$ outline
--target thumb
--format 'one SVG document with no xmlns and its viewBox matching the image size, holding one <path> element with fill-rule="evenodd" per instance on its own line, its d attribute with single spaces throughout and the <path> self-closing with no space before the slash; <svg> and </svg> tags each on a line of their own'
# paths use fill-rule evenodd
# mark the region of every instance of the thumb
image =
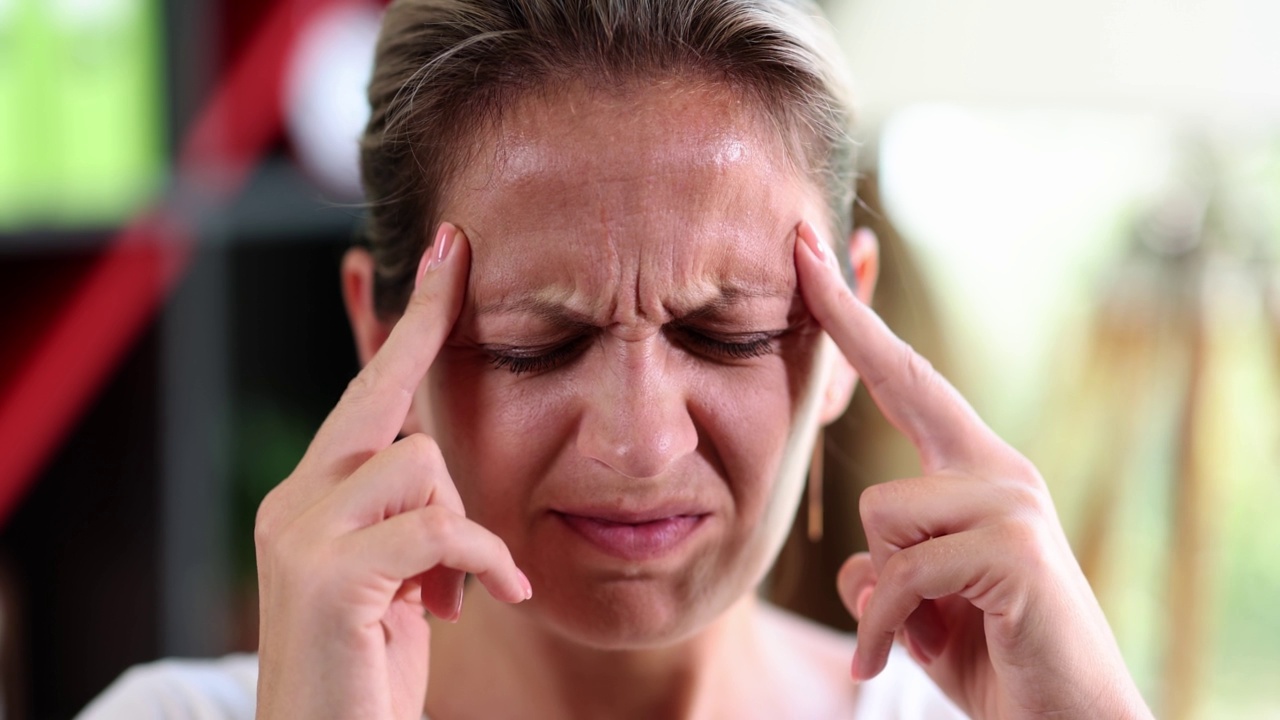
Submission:
<svg viewBox="0 0 1280 720">
<path fill-rule="evenodd" d="M 837 590 L 845 607 L 856 620 L 860 620 L 876 583 L 876 576 L 870 554 L 865 552 L 852 555 L 843 565 L 837 576 Z"/>
</svg>

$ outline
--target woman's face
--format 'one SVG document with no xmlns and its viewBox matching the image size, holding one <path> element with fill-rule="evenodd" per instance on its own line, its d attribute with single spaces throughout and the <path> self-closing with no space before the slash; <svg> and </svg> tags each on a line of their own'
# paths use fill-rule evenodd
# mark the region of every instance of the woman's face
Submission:
<svg viewBox="0 0 1280 720">
<path fill-rule="evenodd" d="M 416 398 L 421 420 L 438 441 L 470 516 L 502 537 L 536 589 L 533 601 L 522 608 L 565 637 L 599 647 L 640 647 L 671 642 L 697 631 L 758 583 L 772 562 L 793 516 L 816 423 L 817 400 L 833 362 L 827 342 L 798 296 L 792 255 L 796 224 L 804 218 L 820 226 L 826 216 L 817 189 L 797 177 L 755 108 L 724 89 L 672 84 L 618 95 L 573 91 L 528 99 L 514 107 L 454 183 L 441 217 L 463 229 L 473 250 L 467 297 L 455 330 Z"/>
</svg>

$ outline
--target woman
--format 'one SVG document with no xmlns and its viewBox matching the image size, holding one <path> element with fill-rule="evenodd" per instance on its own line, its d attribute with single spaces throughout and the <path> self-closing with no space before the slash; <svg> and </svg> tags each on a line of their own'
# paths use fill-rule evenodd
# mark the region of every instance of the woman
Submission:
<svg viewBox="0 0 1280 720">
<path fill-rule="evenodd" d="M 850 231 L 853 172 L 848 99 L 837 58 L 810 6 L 785 0 L 403 0 L 388 9 L 370 91 L 373 114 L 362 146 L 372 251 L 350 251 L 341 270 L 346 303 L 363 366 L 294 471 L 262 504 L 257 527 L 262 626 L 256 690 L 257 718 L 696 717 L 1128 718 L 1149 716 L 1061 531 L 1043 482 L 1030 464 L 986 428 L 954 390 L 867 308 L 878 270 L 875 237 Z M 918 447 L 924 474 L 874 487 L 860 505 L 871 552 L 852 557 L 834 580 L 860 626 L 860 643 L 785 615 L 755 599 L 794 514 L 818 428 L 841 415 L 859 377 L 889 420 Z M 252 659 L 138 672 L 88 710 L 86 717 L 123 716 L 181 694 L 188 714 L 228 717 L 254 714 Z"/>
</svg>

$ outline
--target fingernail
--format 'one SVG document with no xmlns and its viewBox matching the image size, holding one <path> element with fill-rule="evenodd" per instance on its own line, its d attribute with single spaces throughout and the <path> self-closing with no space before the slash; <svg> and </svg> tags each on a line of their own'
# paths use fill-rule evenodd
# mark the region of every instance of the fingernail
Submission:
<svg viewBox="0 0 1280 720">
<path fill-rule="evenodd" d="M 463 588 L 460 583 L 456 597 L 456 599 L 453 610 L 448 619 L 450 623 L 457 623 L 460 618 L 463 601 Z"/>
<path fill-rule="evenodd" d="M 438 230 L 431 246 L 424 254 L 419 267 L 415 284 L 415 291 L 425 274 L 439 267 L 447 258 L 454 243 L 454 238 L 457 231 L 456 227 L 449 223 L 442 223 Z"/>
<path fill-rule="evenodd" d="M 528 600 L 532 598 L 533 592 L 531 584 L 526 575 L 522 571 L 517 570 L 519 579 L 523 588 L 524 596 L 524 600 Z"/>
<path fill-rule="evenodd" d="M 857 618 L 859 621 L 863 618 L 867 606 L 875 589 L 872 587 L 867 587 L 860 592 L 855 603 Z"/>
<path fill-rule="evenodd" d="M 811 224 L 806 221 L 801 223 L 800 232 L 805 243 L 817 258 L 825 264 L 828 262 L 826 245 L 818 236 L 816 231 Z"/>
</svg>

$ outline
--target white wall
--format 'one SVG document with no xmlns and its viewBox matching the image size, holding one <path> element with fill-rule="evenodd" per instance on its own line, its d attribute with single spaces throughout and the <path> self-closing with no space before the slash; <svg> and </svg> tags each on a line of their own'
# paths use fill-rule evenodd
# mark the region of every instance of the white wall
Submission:
<svg viewBox="0 0 1280 720">
<path fill-rule="evenodd" d="M 851 62 L 859 88 L 863 121 L 875 126 L 895 108 L 919 101 L 1036 104 L 1063 104 L 1130 111 L 1157 110 L 1196 115 L 1212 114 L 1253 122 L 1260 113 L 1280 121 L 1280 0 L 1078 0 L 1052 3 L 1034 0 L 829 0 L 829 11 Z"/>
</svg>

